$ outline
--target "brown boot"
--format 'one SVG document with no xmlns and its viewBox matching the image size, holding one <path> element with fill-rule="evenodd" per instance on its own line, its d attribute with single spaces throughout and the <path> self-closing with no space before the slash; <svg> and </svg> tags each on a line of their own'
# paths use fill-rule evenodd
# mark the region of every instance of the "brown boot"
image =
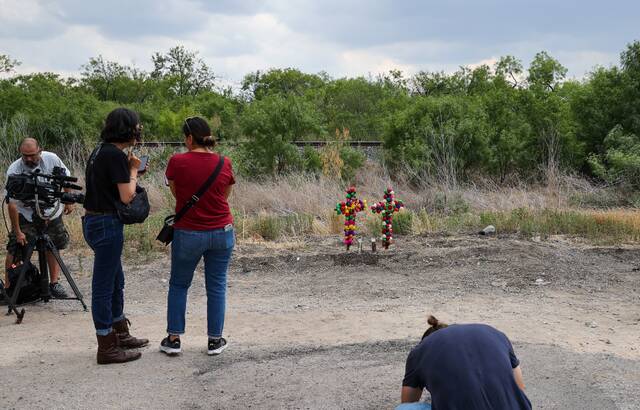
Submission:
<svg viewBox="0 0 640 410">
<path fill-rule="evenodd" d="M 98 346 L 97 357 L 97 363 L 100 364 L 123 363 L 139 359 L 141 356 L 141 352 L 128 352 L 121 349 L 117 344 L 117 337 L 114 331 L 105 336 L 97 335 Z"/>
<path fill-rule="evenodd" d="M 148 339 L 139 339 L 129 334 L 129 328 L 130 322 L 126 317 L 120 321 L 113 323 L 112 326 L 117 337 L 118 341 L 118 345 L 123 349 L 130 349 L 144 347 L 149 343 Z"/>
</svg>

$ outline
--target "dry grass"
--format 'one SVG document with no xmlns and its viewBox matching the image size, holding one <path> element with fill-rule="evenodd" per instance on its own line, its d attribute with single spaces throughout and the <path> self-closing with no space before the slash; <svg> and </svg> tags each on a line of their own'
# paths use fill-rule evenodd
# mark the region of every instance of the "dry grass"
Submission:
<svg viewBox="0 0 640 410">
<path fill-rule="evenodd" d="M 583 237 L 591 241 L 611 243 L 640 241 L 640 214 L 629 208 L 620 208 L 621 204 L 633 203 L 624 195 L 613 190 L 594 186 L 584 179 L 558 175 L 551 186 L 511 183 L 507 186 L 501 186 L 489 180 L 479 180 L 475 183 L 453 188 L 427 181 L 417 186 L 398 180 L 394 183 L 384 168 L 374 163 L 368 163 L 355 177 L 353 183 L 357 187 L 359 197 L 371 204 L 381 200 L 384 189 L 390 185 L 394 188 L 397 197 L 405 202 L 407 208 L 395 216 L 394 229 L 397 234 L 417 234 L 474 232 L 489 224 L 495 225 L 499 232 L 520 234 L 524 236 L 562 234 Z M 271 241 L 291 247 L 309 235 L 342 235 L 343 218 L 335 214 L 335 204 L 344 199 L 344 190 L 349 185 L 324 176 L 302 175 L 292 175 L 263 181 L 254 181 L 238 178 L 230 201 L 233 211 L 239 241 Z M 152 171 L 140 181 L 147 188 L 152 206 L 152 215 L 144 224 L 126 227 L 127 255 L 150 255 L 156 252 L 166 252 L 166 248 L 154 239 L 161 227 L 164 216 L 172 212 L 174 202 L 164 182 L 163 171 L 170 153 L 152 151 Z M 364 211 L 357 216 L 359 234 L 368 237 L 378 237 L 380 233 L 380 216 Z M 81 209 L 72 216 L 65 218 L 73 249 L 85 249 L 80 220 Z M 84 165 L 79 158 L 70 166 L 83 182 Z M 3 229 L 0 233 L 0 241 L 6 241 L 6 233 Z"/>
</svg>

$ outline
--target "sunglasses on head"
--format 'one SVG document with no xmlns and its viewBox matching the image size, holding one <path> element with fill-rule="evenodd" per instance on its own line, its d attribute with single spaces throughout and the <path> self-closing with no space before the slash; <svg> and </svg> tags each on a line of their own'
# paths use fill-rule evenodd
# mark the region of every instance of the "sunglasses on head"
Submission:
<svg viewBox="0 0 640 410">
<path fill-rule="evenodd" d="M 184 122 L 188 130 L 189 134 L 189 135 L 193 135 L 193 133 L 191 129 L 188 121 L 193 119 L 196 118 L 195 115 L 194 117 L 190 117 L 186 118 Z"/>
<path fill-rule="evenodd" d="M 141 141 L 142 137 L 143 125 L 140 123 L 134 130 L 133 134 L 136 141 L 139 142 Z"/>
</svg>

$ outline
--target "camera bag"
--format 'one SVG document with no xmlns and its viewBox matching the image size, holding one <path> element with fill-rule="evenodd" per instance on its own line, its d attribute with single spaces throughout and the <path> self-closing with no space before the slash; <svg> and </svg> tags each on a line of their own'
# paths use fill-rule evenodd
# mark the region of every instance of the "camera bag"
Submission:
<svg viewBox="0 0 640 410">
<path fill-rule="evenodd" d="M 143 187 L 136 185 L 136 194 L 130 203 L 126 205 L 120 201 L 115 202 L 118 217 L 123 224 L 135 224 L 144 222 L 148 216 L 150 211 L 150 205 L 147 193 Z"/>
<path fill-rule="evenodd" d="M 198 202 L 200 198 L 209 188 L 217 178 L 223 167 L 225 159 L 221 154 L 217 165 L 213 172 L 201 187 L 181 209 L 174 215 L 170 215 L 165 218 L 164 225 L 156 239 L 166 245 L 170 244 L 173 241 L 174 229 L 173 225 L 181 219 L 188 211 L 191 208 Z"/>
<path fill-rule="evenodd" d="M 14 264 L 7 271 L 9 281 L 11 285 L 9 288 L 5 289 L 6 297 L 10 298 L 16 290 L 16 287 L 20 273 L 25 268 L 25 273 L 23 279 L 16 301 L 16 305 L 32 302 L 38 300 L 41 296 L 41 285 L 42 277 L 37 267 L 32 264 L 29 260 L 25 261 L 23 259 L 24 248 L 21 245 L 14 256 Z"/>
<path fill-rule="evenodd" d="M 123 204 L 120 200 L 116 200 L 114 204 L 117 211 L 117 216 L 123 224 L 135 224 L 144 222 L 148 217 L 150 210 L 150 205 L 147 193 L 143 187 L 136 185 L 136 193 L 130 204 Z M 93 167 L 94 162 L 103 144 L 100 144 L 93 153 L 90 158 L 90 165 Z"/>
</svg>

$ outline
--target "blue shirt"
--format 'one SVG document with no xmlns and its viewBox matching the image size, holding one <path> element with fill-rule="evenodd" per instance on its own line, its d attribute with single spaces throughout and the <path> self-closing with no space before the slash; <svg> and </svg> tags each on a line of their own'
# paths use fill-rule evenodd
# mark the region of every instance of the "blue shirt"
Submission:
<svg viewBox="0 0 640 410">
<path fill-rule="evenodd" d="M 418 388 L 425 388 L 430 392 L 432 399 L 433 410 L 482 410 L 531 409 L 531 403 L 524 393 L 516 384 L 512 369 L 520 365 L 509 339 L 501 332 L 489 326 L 480 324 L 454 325 L 438 330 L 422 340 L 411 352 L 407 360 L 403 386 Z"/>
</svg>

